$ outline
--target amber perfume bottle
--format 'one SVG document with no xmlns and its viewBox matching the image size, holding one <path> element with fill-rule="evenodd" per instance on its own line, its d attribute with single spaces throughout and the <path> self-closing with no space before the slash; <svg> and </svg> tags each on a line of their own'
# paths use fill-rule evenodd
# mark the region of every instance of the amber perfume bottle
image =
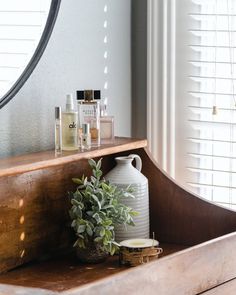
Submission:
<svg viewBox="0 0 236 295">
<path fill-rule="evenodd" d="M 82 131 L 82 124 L 86 124 L 86 123 L 90 125 L 91 143 L 92 146 L 100 146 L 100 103 L 99 101 L 94 99 L 94 91 L 92 90 L 85 90 L 83 91 L 77 91 L 78 116 L 79 120 L 79 135 L 81 135 Z"/>
</svg>

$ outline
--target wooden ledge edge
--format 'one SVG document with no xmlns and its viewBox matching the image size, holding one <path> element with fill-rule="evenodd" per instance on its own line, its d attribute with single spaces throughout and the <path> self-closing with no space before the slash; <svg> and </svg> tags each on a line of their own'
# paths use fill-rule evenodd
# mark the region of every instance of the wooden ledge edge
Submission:
<svg viewBox="0 0 236 295">
<path fill-rule="evenodd" d="M 132 281 L 133 286 L 143 287 L 147 283 L 146 287 L 154 291 L 146 294 L 156 294 L 156 288 L 159 288 L 160 294 L 172 294 L 172 290 L 182 289 L 175 294 L 199 294 L 226 282 L 235 279 L 236 275 L 231 269 L 236 269 L 235 264 L 235 260 L 231 258 L 231 251 L 227 251 L 234 249 L 236 242 L 236 232 L 234 232 L 187 248 L 142 265 L 130 268 L 123 271 L 84 285 L 73 288 L 62 292 L 61 295 L 101 294 L 99 292 L 104 291 L 104 293 L 111 293 L 115 285 L 119 292 L 114 292 L 114 294 L 122 293 L 129 288 Z M 218 264 L 214 271 L 209 274 L 210 281 L 206 275 L 209 264 L 213 269 L 215 262 L 212 256 L 216 257 L 219 252 Z M 191 277 L 198 277 L 199 274 L 199 281 L 188 283 Z M 191 266 L 195 263 L 197 267 L 191 269 Z M 229 265 L 229 270 L 227 270 L 227 261 Z M 226 270 L 221 272 L 218 269 Z M 202 264 L 203 260 L 207 263 Z M 141 294 L 139 291 L 137 294 Z"/>
<path fill-rule="evenodd" d="M 62 165 L 83 159 L 94 158 L 116 153 L 135 149 L 144 148 L 147 146 L 147 140 L 145 139 L 119 138 L 115 139 L 114 144 L 106 144 L 102 145 L 98 148 L 95 148 L 88 151 L 80 152 L 67 152 L 56 157 L 54 151 L 48 151 L 36 153 L 27 154 L 22 156 L 18 156 L 0 160 L 0 177 L 2 177 L 14 175 L 46 168 Z M 1 163 L 4 163 L 6 166 L 1 169 Z M 24 158 L 21 162 L 16 160 Z M 29 159 L 27 163 L 27 158 Z"/>
</svg>

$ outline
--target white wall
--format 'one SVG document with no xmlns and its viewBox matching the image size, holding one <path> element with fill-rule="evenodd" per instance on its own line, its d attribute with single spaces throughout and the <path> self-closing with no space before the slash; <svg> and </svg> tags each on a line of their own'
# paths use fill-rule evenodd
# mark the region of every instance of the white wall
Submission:
<svg viewBox="0 0 236 295">
<path fill-rule="evenodd" d="M 102 89 L 104 95 L 108 97 L 110 114 L 115 115 L 115 134 L 121 136 L 131 136 L 131 69 L 130 44 L 131 0 L 62 0 L 61 6 L 55 27 L 47 47 L 39 63 L 31 76 L 16 96 L 4 107 L 0 111 L 0 157 L 54 148 L 54 107 L 58 105 L 64 106 L 65 96 L 68 92 L 75 94 L 76 89 Z M 104 29 L 103 24 L 106 19 L 108 23 L 108 28 Z M 108 50 L 108 59 L 104 59 L 104 51 Z M 106 64 L 108 68 L 108 75 L 103 72 Z M 103 89 L 106 80 L 108 84 L 108 90 Z M 107 34 L 108 44 L 102 42 Z M 107 5 L 107 13 L 104 12 L 104 5 Z"/>
</svg>

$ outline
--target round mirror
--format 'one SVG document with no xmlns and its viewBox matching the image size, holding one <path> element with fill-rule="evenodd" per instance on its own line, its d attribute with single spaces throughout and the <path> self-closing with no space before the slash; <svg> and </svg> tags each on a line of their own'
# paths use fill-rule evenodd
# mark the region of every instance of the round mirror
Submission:
<svg viewBox="0 0 236 295">
<path fill-rule="evenodd" d="M 0 1 L 0 109 L 16 94 L 23 85 L 37 64 L 46 46 L 52 31 L 60 5 L 60 0 L 9 0 L 5 1 Z"/>
</svg>

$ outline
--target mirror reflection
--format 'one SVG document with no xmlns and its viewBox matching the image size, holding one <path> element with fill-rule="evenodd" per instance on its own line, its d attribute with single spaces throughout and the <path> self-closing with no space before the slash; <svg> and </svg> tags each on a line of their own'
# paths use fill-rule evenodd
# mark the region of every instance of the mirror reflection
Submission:
<svg viewBox="0 0 236 295">
<path fill-rule="evenodd" d="M 15 84 L 31 60 L 42 36 L 49 14 L 51 4 L 52 0 L 39 0 L 35 1 L 29 0 L 9 0 L 7 1 L 0 1 L 0 101 L 9 91 Z"/>
</svg>

